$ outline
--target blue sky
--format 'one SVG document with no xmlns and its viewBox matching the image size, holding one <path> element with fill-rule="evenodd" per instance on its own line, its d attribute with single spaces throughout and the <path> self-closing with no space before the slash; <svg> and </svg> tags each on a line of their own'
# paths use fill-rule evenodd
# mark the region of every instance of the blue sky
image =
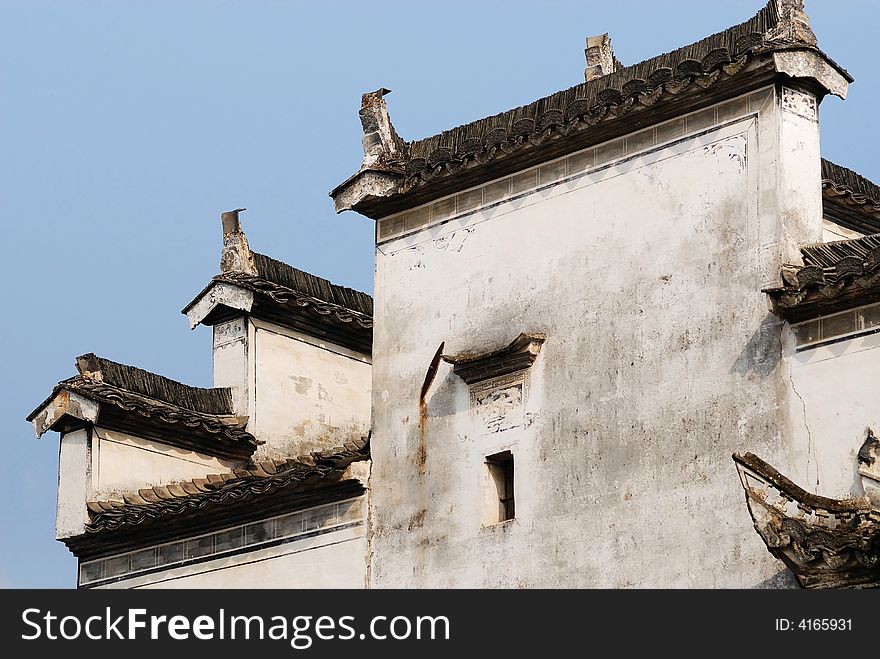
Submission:
<svg viewBox="0 0 880 659">
<path fill-rule="evenodd" d="M 74 587 L 75 559 L 53 538 L 58 438 L 53 432 L 37 442 L 24 418 L 57 381 L 74 374 L 74 356 L 90 351 L 200 386 L 210 386 L 210 333 L 205 327 L 190 333 L 180 310 L 218 270 L 221 211 L 244 206 L 243 220 L 252 248 L 342 284 L 372 292 L 373 222 L 353 214 L 335 215 L 327 192 L 357 169 L 362 156 L 358 116 L 360 94 L 384 86 L 394 91 L 387 99 L 396 129 L 406 139 L 418 138 L 531 101 L 582 81 L 584 37 L 610 31 L 617 56 L 627 65 L 691 42 L 746 19 L 760 9 L 761 1 L 567 1 L 323 2 L 152 0 L 58 2 L 0 0 L 0 191 L 3 243 L 2 247 L 4 382 L 0 408 L 7 457 L 0 501 L 0 587 Z M 856 77 L 848 102 L 829 97 L 821 106 L 823 155 L 880 182 L 880 162 L 876 159 L 880 2 L 808 0 L 807 7 L 822 48 Z"/>
</svg>

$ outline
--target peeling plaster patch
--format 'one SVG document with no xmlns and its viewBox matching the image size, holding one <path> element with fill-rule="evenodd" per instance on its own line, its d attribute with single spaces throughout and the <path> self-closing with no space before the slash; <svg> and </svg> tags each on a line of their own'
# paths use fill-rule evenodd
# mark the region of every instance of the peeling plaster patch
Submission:
<svg viewBox="0 0 880 659">
<path fill-rule="evenodd" d="M 299 376 L 289 376 L 294 385 L 294 389 L 297 394 L 305 395 L 310 392 L 314 381 L 310 378 Z"/>
<path fill-rule="evenodd" d="M 190 324 L 191 329 L 195 329 L 217 306 L 224 306 L 249 313 L 253 305 L 254 297 L 254 292 L 222 282 L 212 284 L 206 292 L 185 311 Z"/>
<path fill-rule="evenodd" d="M 96 423 L 100 407 L 98 403 L 90 400 L 76 393 L 65 390 L 61 390 L 43 409 L 38 416 L 34 418 L 33 423 L 35 433 L 38 439 L 65 415 L 88 422 Z"/>
<path fill-rule="evenodd" d="M 427 513 L 426 509 L 422 508 L 411 516 L 407 525 L 407 530 L 411 531 L 413 529 L 422 527 L 424 523 Z"/>
<path fill-rule="evenodd" d="M 421 245 L 415 245 L 403 251 L 410 255 L 415 256 L 415 261 L 407 268 L 411 271 L 412 270 L 426 267 L 423 261 L 424 247 Z"/>
<path fill-rule="evenodd" d="M 745 135 L 735 135 L 704 147 L 704 152 L 710 154 L 718 156 L 726 155 L 730 159 L 734 161 L 738 164 L 738 173 L 742 173 L 745 169 L 747 155 L 746 157 L 747 139 Z"/>
</svg>

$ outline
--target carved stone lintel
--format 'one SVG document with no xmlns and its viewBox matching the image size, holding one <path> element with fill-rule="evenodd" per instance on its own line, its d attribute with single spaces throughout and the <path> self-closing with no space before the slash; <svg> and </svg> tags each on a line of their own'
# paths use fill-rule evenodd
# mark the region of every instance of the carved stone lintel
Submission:
<svg viewBox="0 0 880 659">
<path fill-rule="evenodd" d="M 525 425 L 525 403 L 528 398 L 529 388 L 528 370 L 515 373 L 477 383 L 470 386 L 470 405 L 472 414 L 478 419 L 483 427 L 490 433 L 498 432 Z"/>
</svg>

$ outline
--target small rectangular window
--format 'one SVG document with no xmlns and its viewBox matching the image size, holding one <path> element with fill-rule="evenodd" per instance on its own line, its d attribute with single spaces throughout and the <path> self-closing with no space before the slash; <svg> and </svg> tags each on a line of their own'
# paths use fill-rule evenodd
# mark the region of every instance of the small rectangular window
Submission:
<svg viewBox="0 0 880 659">
<path fill-rule="evenodd" d="M 873 306 L 866 307 L 860 310 L 861 322 L 861 327 L 867 330 L 880 326 L 880 305 L 871 305 Z"/>
<path fill-rule="evenodd" d="M 514 481 L 514 459 L 511 451 L 506 451 L 486 457 L 486 462 L 489 472 L 492 489 L 492 494 L 494 513 L 495 521 L 502 522 L 515 518 Z"/>
<path fill-rule="evenodd" d="M 820 325 L 819 319 L 798 324 L 794 326 L 798 346 L 801 346 L 814 343 L 821 340 Z"/>
<path fill-rule="evenodd" d="M 798 349 L 805 349 L 844 338 L 848 339 L 866 333 L 875 333 L 880 325 L 880 305 L 873 304 L 858 309 L 832 314 L 812 320 L 799 323 L 793 325 Z"/>
<path fill-rule="evenodd" d="M 849 334 L 857 330 L 855 322 L 857 316 L 852 312 L 845 312 L 845 313 L 830 315 L 821 319 L 822 333 L 823 338 L 829 338 Z"/>
</svg>

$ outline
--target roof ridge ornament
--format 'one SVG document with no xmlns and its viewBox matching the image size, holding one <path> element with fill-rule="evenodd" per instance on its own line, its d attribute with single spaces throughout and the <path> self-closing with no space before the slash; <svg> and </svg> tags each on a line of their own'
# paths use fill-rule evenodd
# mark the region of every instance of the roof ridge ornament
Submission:
<svg viewBox="0 0 880 659">
<path fill-rule="evenodd" d="M 240 222 L 239 213 L 247 209 L 239 208 L 234 210 L 222 213 L 223 241 L 223 248 L 221 253 L 220 266 L 221 273 L 244 273 L 253 276 L 257 275 L 257 270 L 252 252 L 249 247 L 247 239 Z"/>
<path fill-rule="evenodd" d="M 377 90 L 362 95 L 362 103 L 359 114 L 364 134 L 362 140 L 364 152 L 364 158 L 361 169 L 388 164 L 400 160 L 403 156 L 404 142 L 396 132 L 392 124 L 384 96 L 390 93 L 389 89 L 382 87 Z"/>
<path fill-rule="evenodd" d="M 103 375 L 99 359 L 95 353 L 87 353 L 76 357 L 76 367 L 80 375 L 87 378 L 98 381 L 103 381 Z"/>
<path fill-rule="evenodd" d="M 769 41 L 780 43 L 789 43 L 816 47 L 818 43 L 817 39 L 810 26 L 810 21 L 805 9 L 804 0 L 771 0 L 775 5 L 778 17 L 778 22 L 776 26 L 767 32 L 766 36 Z"/>
<path fill-rule="evenodd" d="M 614 55 L 612 43 L 608 32 L 599 35 L 587 37 L 586 42 L 585 55 L 586 59 L 585 78 L 587 82 L 604 76 L 614 72 L 619 68 L 624 68 Z"/>
</svg>

